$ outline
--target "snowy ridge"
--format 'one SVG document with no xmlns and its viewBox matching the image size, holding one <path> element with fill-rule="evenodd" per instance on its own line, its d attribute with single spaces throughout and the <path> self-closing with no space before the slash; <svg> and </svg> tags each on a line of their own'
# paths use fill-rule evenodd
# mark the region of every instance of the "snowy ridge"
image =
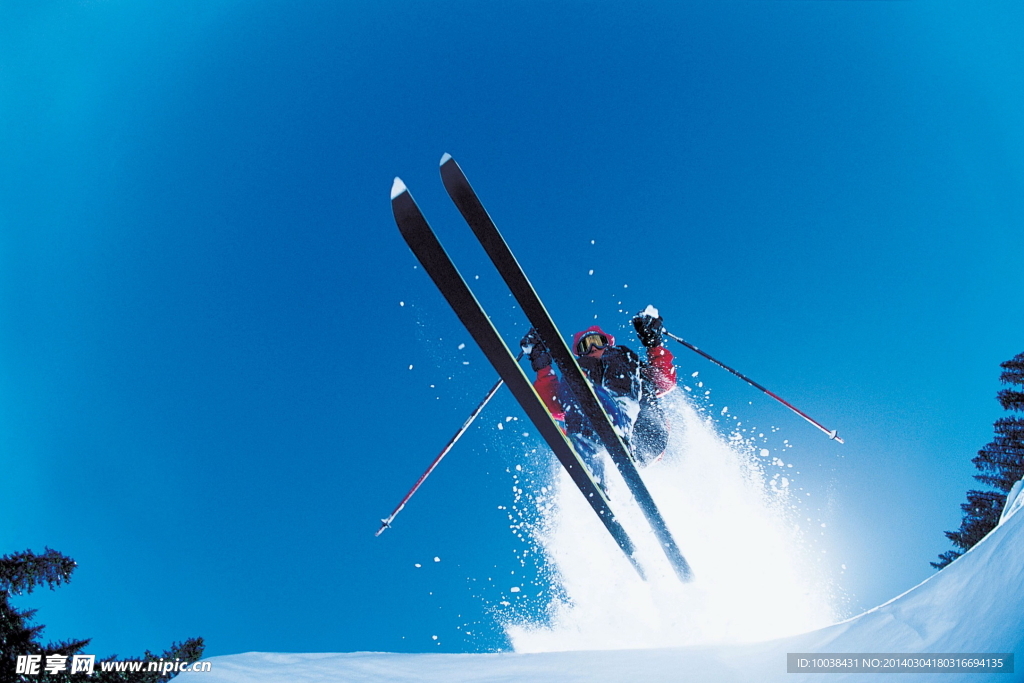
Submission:
<svg viewBox="0 0 1024 683">
<path fill-rule="evenodd" d="M 916 587 L 882 605 L 849 620 L 800 635 L 759 643 L 637 650 L 611 650 L 515 654 L 403 654 L 381 653 L 309 654 L 248 653 L 210 658 L 212 672 L 181 674 L 181 683 L 291 683 L 339 681 L 362 683 L 390 681 L 510 683 L 514 681 L 608 683 L 626 681 L 676 682 L 686 680 L 745 683 L 752 681 L 792 681 L 786 672 L 786 653 L 975 653 L 1024 652 L 1024 516 L 1011 514 L 996 529 L 963 556 Z M 1020 680 L 1022 675 L 964 673 L 922 674 L 913 675 L 914 683 L 961 681 L 975 683 Z M 881 683 L 897 676 L 828 673 L 829 683 L 867 680 Z"/>
<path fill-rule="evenodd" d="M 1024 478 L 1014 484 L 1007 496 L 1003 511 L 1000 517 L 1000 525 L 1024 505 L 1024 498 L 1020 494 L 1023 487 L 1024 489 Z"/>
</svg>

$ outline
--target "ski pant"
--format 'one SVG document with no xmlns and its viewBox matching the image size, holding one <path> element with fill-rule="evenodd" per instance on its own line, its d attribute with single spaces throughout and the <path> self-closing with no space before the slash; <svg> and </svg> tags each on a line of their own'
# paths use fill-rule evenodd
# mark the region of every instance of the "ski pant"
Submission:
<svg viewBox="0 0 1024 683">
<path fill-rule="evenodd" d="M 656 398 L 642 403 L 639 415 L 633 427 L 631 446 L 634 457 L 640 465 L 647 465 L 655 461 L 663 454 L 667 447 L 669 434 L 667 418 Z"/>
<path fill-rule="evenodd" d="M 669 433 L 667 418 L 657 399 L 652 397 L 643 401 L 639 404 L 627 398 L 616 397 L 603 387 L 595 387 L 595 392 L 617 431 L 640 466 L 648 465 L 657 460 L 667 448 Z M 565 423 L 566 431 L 576 449 L 590 469 L 592 476 L 604 483 L 604 463 L 602 452 L 606 450 L 587 419 L 582 413 L 575 398 L 568 389 L 561 388 L 558 396 L 559 402 L 565 409 Z"/>
<path fill-rule="evenodd" d="M 565 410 L 565 422 L 566 432 L 577 451 L 589 468 L 593 477 L 602 483 L 605 481 L 603 453 L 606 449 L 588 420 L 583 414 L 574 395 L 564 385 L 559 389 L 558 400 Z M 617 432 L 629 447 L 639 407 L 633 399 L 615 396 L 604 387 L 597 386 L 595 393 Z"/>
</svg>

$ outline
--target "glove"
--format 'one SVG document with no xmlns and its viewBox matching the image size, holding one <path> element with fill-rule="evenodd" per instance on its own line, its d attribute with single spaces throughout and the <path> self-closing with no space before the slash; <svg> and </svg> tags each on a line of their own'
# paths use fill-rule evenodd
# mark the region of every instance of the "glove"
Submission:
<svg viewBox="0 0 1024 683">
<path fill-rule="evenodd" d="M 632 320 L 633 325 L 636 331 L 638 337 L 643 345 L 648 348 L 662 345 L 663 320 L 657 310 L 652 306 L 648 306 L 645 310 L 637 314 Z"/>
<path fill-rule="evenodd" d="M 539 335 L 535 329 L 531 328 L 528 333 L 524 336 L 520 343 L 521 348 L 525 354 L 527 354 L 530 360 L 532 369 L 537 372 L 551 365 L 551 358 L 549 353 Z"/>
</svg>

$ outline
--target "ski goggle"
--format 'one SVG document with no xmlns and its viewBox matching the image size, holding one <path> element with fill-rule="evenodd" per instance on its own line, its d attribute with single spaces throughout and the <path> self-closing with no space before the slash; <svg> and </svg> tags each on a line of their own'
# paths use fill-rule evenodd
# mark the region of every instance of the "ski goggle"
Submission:
<svg viewBox="0 0 1024 683">
<path fill-rule="evenodd" d="M 591 350 L 605 348 L 609 343 L 608 339 L 605 335 L 594 332 L 586 335 L 579 340 L 576 347 L 577 355 L 582 356 L 587 355 Z"/>
</svg>

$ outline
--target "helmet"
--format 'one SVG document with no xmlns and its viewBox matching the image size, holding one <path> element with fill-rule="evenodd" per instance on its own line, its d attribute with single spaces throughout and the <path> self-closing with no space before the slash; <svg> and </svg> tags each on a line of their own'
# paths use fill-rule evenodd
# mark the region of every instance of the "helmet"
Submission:
<svg viewBox="0 0 1024 683">
<path fill-rule="evenodd" d="M 572 350 L 576 356 L 585 355 L 580 352 L 580 342 L 586 337 L 592 335 L 599 335 L 603 336 L 608 346 L 615 346 L 615 340 L 614 336 L 604 331 L 598 325 L 594 325 L 584 330 L 576 333 L 573 338 Z"/>
</svg>

